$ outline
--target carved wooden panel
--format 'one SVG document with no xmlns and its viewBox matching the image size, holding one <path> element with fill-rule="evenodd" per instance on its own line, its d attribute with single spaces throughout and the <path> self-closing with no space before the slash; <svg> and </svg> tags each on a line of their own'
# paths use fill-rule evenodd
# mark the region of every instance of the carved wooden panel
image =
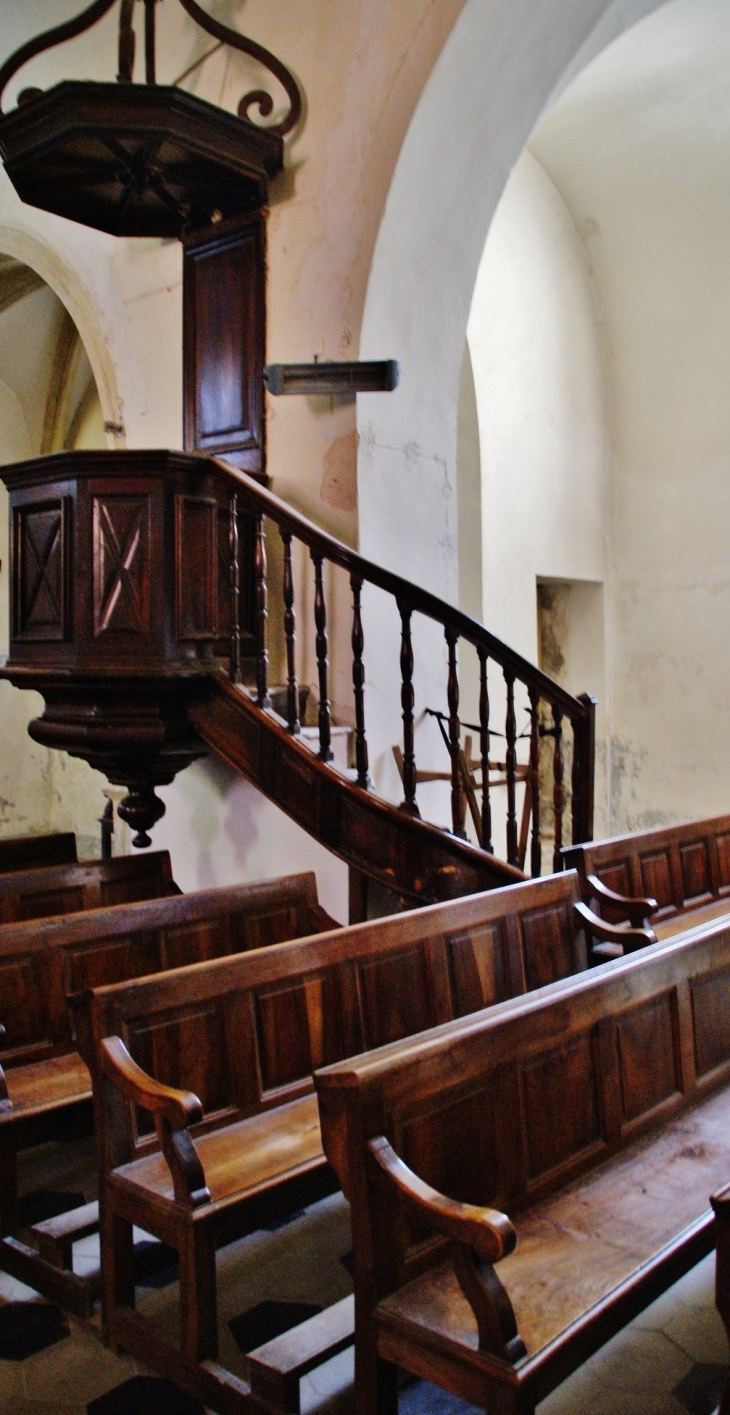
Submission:
<svg viewBox="0 0 730 1415">
<path fill-rule="evenodd" d="M 266 1092 L 306 1079 L 314 1069 L 341 1058 L 344 1050 L 339 1000 L 334 978 L 326 973 L 303 976 L 297 980 L 255 990 L 256 1025 L 262 1090 Z"/>
<path fill-rule="evenodd" d="M 218 503 L 212 498 L 189 495 L 177 495 L 175 499 L 176 571 L 176 591 L 175 602 L 176 634 L 177 640 L 214 640 L 218 631 Z"/>
<path fill-rule="evenodd" d="M 125 1042 L 133 1057 L 143 1069 L 165 1084 L 193 1091 L 201 1100 L 206 1117 L 235 1109 L 234 1070 L 231 1061 L 223 1000 L 217 999 L 212 1003 L 182 1007 L 157 1019 L 153 1015 L 126 1029 Z M 146 1112 L 137 1110 L 136 1131 L 140 1138 L 154 1129 L 153 1118 Z"/>
<path fill-rule="evenodd" d="M 571 974 L 574 970 L 572 942 L 572 911 L 563 905 L 524 913 L 520 919 L 523 943 L 524 963 L 528 989 L 535 989 Z"/>
<path fill-rule="evenodd" d="M 462 1202 L 484 1205 L 494 1201 L 500 1190 L 499 1148 L 497 1136 L 497 1072 L 487 1076 L 485 1085 L 465 1095 L 445 1096 L 437 1101 L 433 1096 L 421 1114 L 417 1107 L 398 1128 L 394 1138 L 398 1152 L 415 1173 L 446 1195 Z"/>
<path fill-rule="evenodd" d="M 672 993 L 662 993 L 618 1018 L 617 1029 L 623 1118 L 627 1121 L 636 1119 L 676 1093 L 680 1086 L 677 1026 L 674 1001 Z"/>
<path fill-rule="evenodd" d="M 682 895 L 685 904 L 697 904 L 712 897 L 712 879 L 709 852 L 709 842 L 705 839 L 685 844 L 680 844 L 679 850 L 682 884 Z"/>
<path fill-rule="evenodd" d="M 695 1058 L 698 1077 L 703 1076 L 730 1059 L 730 971 L 724 969 L 691 981 L 691 990 L 694 1030 Z"/>
<path fill-rule="evenodd" d="M 531 1181 L 563 1163 L 579 1157 L 601 1140 L 597 1072 L 594 1042 L 591 1034 L 585 1034 L 522 1065 L 521 1080 L 527 1153 L 527 1175 Z"/>
<path fill-rule="evenodd" d="M 44 1043 L 51 1045 L 53 1040 L 50 1021 L 44 999 L 45 994 L 39 957 L 8 958 L 0 964 L 0 997 L 2 1001 L 2 1016 L 6 1029 L 2 1055 L 4 1064 L 12 1059 L 15 1051 L 21 1052 L 26 1048 Z"/>
<path fill-rule="evenodd" d="M 247 471 L 262 471 L 264 463 L 263 396 L 263 370 L 265 354 L 265 258 L 263 217 L 259 214 L 217 232 L 215 228 L 187 243 L 184 253 L 184 408 L 186 449 L 223 454 Z"/>
<path fill-rule="evenodd" d="M 630 896 L 634 893 L 629 862 L 625 860 L 608 865 L 601 865 L 596 870 L 599 879 L 610 889 L 625 896 Z"/>
<path fill-rule="evenodd" d="M 501 1000 L 507 996 L 504 972 L 504 948 L 501 923 L 473 928 L 447 938 L 446 943 L 455 1016 L 462 1016 Z"/>
<path fill-rule="evenodd" d="M 319 781 L 316 769 L 305 760 L 301 760 L 294 755 L 286 757 L 278 753 L 273 764 L 275 776 L 275 790 L 286 799 L 288 812 L 305 828 L 314 829 L 315 833 L 319 820 Z"/>
<path fill-rule="evenodd" d="M 51 642 L 64 640 L 68 633 L 68 568 L 67 561 L 71 511 L 69 498 L 59 497 L 41 503 L 21 505 L 13 510 L 13 597 L 14 613 L 13 636 L 20 641 Z"/>
<path fill-rule="evenodd" d="M 718 877 L 721 894 L 730 892 L 730 834 L 719 834 L 716 838 Z"/>
<path fill-rule="evenodd" d="M 19 896 L 16 907 L 7 917 L 28 920 L 73 913 L 86 908 L 85 889 L 80 885 L 41 892 L 36 890 Z M 2 905 L 7 901 L 3 899 L 0 909 L 0 917 L 3 917 Z M 14 901 L 8 900 L 9 905 Z"/>
<path fill-rule="evenodd" d="M 436 1020 L 432 1009 L 423 946 L 419 944 L 390 956 L 360 961 L 357 968 L 366 1049 L 382 1046 L 433 1026 Z"/>
<path fill-rule="evenodd" d="M 151 497 L 145 494 L 132 495 L 101 493 L 92 496 L 92 596 L 94 637 L 132 642 L 146 640 L 150 633 L 150 577 Z"/>
<path fill-rule="evenodd" d="M 669 847 L 639 856 L 642 879 L 642 890 L 644 894 L 655 899 L 662 910 L 674 907 L 675 903 Z"/>
<path fill-rule="evenodd" d="M 162 966 L 159 936 L 153 931 L 148 933 L 142 932 L 125 935 L 119 938 L 97 939 L 65 950 L 66 987 L 69 992 L 81 991 L 87 988 L 109 984 L 136 976 L 142 976 L 159 970 Z"/>
</svg>

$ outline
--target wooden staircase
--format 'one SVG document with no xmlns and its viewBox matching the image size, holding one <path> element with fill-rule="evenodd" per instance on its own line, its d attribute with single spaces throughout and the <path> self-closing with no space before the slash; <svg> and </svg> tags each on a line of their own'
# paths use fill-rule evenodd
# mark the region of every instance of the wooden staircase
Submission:
<svg viewBox="0 0 730 1415">
<path fill-rule="evenodd" d="M 210 747 L 351 867 L 354 879 L 372 878 L 408 904 L 432 902 L 520 880 L 517 811 L 518 782 L 524 779 L 531 806 L 530 873 L 542 871 L 541 745 L 551 737 L 553 868 L 559 868 L 565 818 L 574 843 L 592 838 L 595 705 L 589 697 L 575 698 L 469 617 L 418 587 L 367 560 L 322 531 L 253 479 L 226 462 L 187 453 L 76 452 L 41 458 L 4 469 L 12 516 L 11 651 L 3 677 L 44 694 L 46 712 L 29 727 L 34 740 L 80 755 L 129 791 L 119 813 L 135 827 L 139 846 L 164 809 L 154 790 Z M 377 795 L 369 778 L 363 590 L 383 592 L 397 612 L 400 627 L 399 684 L 402 753 L 403 799 L 399 807 Z M 446 831 L 421 819 L 416 789 L 414 616 L 434 622 L 444 634 L 452 828 Z M 337 611 L 351 595 L 351 711 L 355 765 L 350 772 L 332 763 L 331 671 L 328 620 L 337 594 Z M 477 654 L 481 793 L 477 846 L 466 839 L 458 654 L 460 649 Z M 311 561 L 313 630 L 318 696 L 316 742 L 301 737 L 297 670 L 297 616 L 309 628 L 294 593 Z M 490 701 L 504 701 L 503 722 L 507 860 L 494 856 L 489 771 Z M 280 628 L 277 650 L 287 680 L 283 718 L 271 706 L 268 669 L 273 628 Z M 526 712 L 529 762 L 518 763 L 517 707 Z M 565 781 L 566 727 L 572 763 L 569 782 Z M 279 560 L 270 577 L 266 554 Z M 378 672 L 389 672 L 380 649 Z M 341 669 L 342 640 L 334 651 Z"/>
</svg>

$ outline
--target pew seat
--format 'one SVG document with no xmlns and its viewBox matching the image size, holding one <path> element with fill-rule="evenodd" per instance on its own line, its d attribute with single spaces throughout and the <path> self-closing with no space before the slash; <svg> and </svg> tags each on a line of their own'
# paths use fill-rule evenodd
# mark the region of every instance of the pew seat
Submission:
<svg viewBox="0 0 730 1415">
<path fill-rule="evenodd" d="M 10 1068 L 4 1073 L 7 1104 L 5 1115 L 7 1125 L 16 1124 L 22 1118 L 27 1120 L 34 1116 L 47 1114 L 71 1104 L 90 1100 L 91 1082 L 88 1068 L 76 1051 L 26 1065 Z"/>
<path fill-rule="evenodd" d="M 723 1090 L 555 1194 L 515 1216 L 516 1249 L 498 1263 L 497 1273 L 514 1307 L 517 1330 L 536 1369 L 556 1358 L 550 1348 L 557 1343 L 565 1360 L 569 1345 L 585 1343 L 586 1316 L 600 1304 L 618 1305 L 641 1279 L 660 1269 L 665 1257 L 677 1257 L 677 1237 L 683 1233 L 690 1251 L 711 1250 L 713 1222 L 707 1198 L 726 1177 L 730 1163 L 730 1085 Z M 408 1330 L 408 1339 L 417 1344 L 421 1330 L 428 1345 L 435 1335 L 463 1359 L 472 1360 L 477 1371 L 484 1365 L 475 1316 L 448 1261 L 407 1284 L 379 1304 L 375 1317 L 380 1329 L 396 1334 Z"/>
<path fill-rule="evenodd" d="M 309 1095 L 201 1135 L 196 1140 L 196 1151 L 205 1176 L 210 1216 L 215 1217 L 220 1209 L 245 1203 L 249 1198 L 267 1189 L 284 1174 L 293 1176 L 322 1168 L 323 1155 L 316 1095 Z M 171 1171 L 163 1155 L 156 1151 L 116 1169 L 110 1177 L 109 1187 L 145 1204 L 160 1199 L 173 1204 L 175 1196 Z"/>
<path fill-rule="evenodd" d="M 719 920 L 633 955 L 405 1041 L 316 1072 L 324 1147 L 351 1204 L 356 1303 L 356 1402 L 359 1415 L 396 1415 L 399 1368 L 434 1382 L 463 1399 L 501 1415 L 529 1415 L 574 1370 L 713 1248 L 715 1223 L 708 1201 L 730 1173 L 730 920 Z"/>
</svg>

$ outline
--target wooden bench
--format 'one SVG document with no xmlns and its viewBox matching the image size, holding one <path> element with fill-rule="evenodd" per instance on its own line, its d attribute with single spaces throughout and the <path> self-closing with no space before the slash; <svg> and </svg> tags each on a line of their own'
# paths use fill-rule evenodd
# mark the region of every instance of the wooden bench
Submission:
<svg viewBox="0 0 730 1415">
<path fill-rule="evenodd" d="M 730 912 L 730 814 L 682 823 L 600 841 L 566 847 L 561 851 L 566 867 L 579 870 L 585 902 L 612 921 L 627 920 L 634 926 L 650 926 L 661 939 Z"/>
<path fill-rule="evenodd" d="M 247 1392 L 217 1362 L 215 1247 L 261 1223 L 263 1217 L 289 1212 L 338 1187 L 323 1155 L 311 1072 L 315 1067 L 373 1046 L 402 1038 L 586 968 L 585 921 L 591 917 L 579 898 L 578 876 L 571 872 L 347 928 L 340 932 L 92 992 L 74 1002 L 80 1045 L 92 1069 L 102 1205 L 103 1315 L 109 1339 L 184 1385 L 213 1407 L 227 1409 Z M 335 1318 L 330 1312 L 312 1320 L 303 1335 L 282 1337 L 250 1361 L 256 1398 L 294 1410 L 300 1375 L 351 1334 L 351 1303 Z M 180 1255 L 181 1351 L 134 1309 L 132 1231 L 135 1224 L 175 1247 Z M 619 931 L 596 920 L 599 936 L 615 939 Z"/>
<path fill-rule="evenodd" d="M 717 921 L 650 949 L 402 1043 L 323 1070 L 316 1074 L 324 1147 L 351 1204 L 356 1304 L 356 1408 L 359 1415 L 394 1415 L 399 1366 L 499 1415 L 526 1415 L 579 1365 L 712 1248 L 715 1235 L 707 1198 L 730 1174 L 730 924 Z"/>
<path fill-rule="evenodd" d="M 181 893 L 173 878 L 170 858 L 167 850 L 144 855 L 36 868 L 0 875 L 0 924 L 65 914 L 141 900 L 158 898 Z"/>
<path fill-rule="evenodd" d="M 77 863 L 76 837 L 74 833 L 51 834 L 4 839 L 0 840 L 0 874 L 18 870 L 26 870 L 41 867 Z"/>
<path fill-rule="evenodd" d="M 262 946 L 337 926 L 318 903 L 315 876 L 310 873 L 271 881 L 214 890 L 0 927 L 0 1019 L 5 1034 L 2 1055 L 6 1071 L 0 1068 L 0 1232 L 0 1266 L 83 1315 L 90 1311 L 97 1283 L 73 1277 L 69 1247 L 83 1234 L 73 1232 L 73 1215 L 47 1221 L 34 1235 L 40 1254 L 12 1234 L 18 1221 L 17 1156 L 20 1150 L 79 1128 L 91 1129 L 91 1086 L 88 1071 L 77 1050 L 66 999 L 69 992 Z M 92 1212 L 77 1215 L 84 1233 L 98 1218 L 95 1204 Z"/>
</svg>

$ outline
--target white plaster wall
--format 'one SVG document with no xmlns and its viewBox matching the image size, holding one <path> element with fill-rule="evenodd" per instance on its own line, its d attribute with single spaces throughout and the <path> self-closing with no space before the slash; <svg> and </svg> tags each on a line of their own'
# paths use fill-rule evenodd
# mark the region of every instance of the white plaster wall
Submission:
<svg viewBox="0 0 730 1415">
<path fill-rule="evenodd" d="M 730 7 L 725 0 L 674 0 L 600 56 L 564 95 L 533 136 L 530 146 L 559 188 L 586 248 L 602 311 L 610 398 L 612 459 L 611 499 L 612 581 L 608 630 L 611 736 L 611 829 L 616 831 L 725 810 L 730 796 L 730 663 L 725 648 L 730 632 L 730 592 L 726 530 L 730 508 L 727 468 L 730 457 L 730 274 L 726 257 L 730 235 L 730 99 L 726 80 L 730 63 Z"/>
<path fill-rule="evenodd" d="M 510 173 L 534 125 L 569 66 L 579 64 L 657 5 L 656 0 L 625 0 L 612 5 L 593 0 L 515 0 L 510 5 L 468 0 L 429 78 L 402 147 L 380 227 L 371 270 L 360 341 L 360 357 L 397 357 L 403 373 L 398 391 L 386 398 L 370 395 L 358 399 L 359 460 L 358 511 L 361 550 L 455 603 L 458 595 L 457 416 L 463 349 L 475 282 L 490 223 Z M 367 605 L 366 640 L 376 658 L 368 667 L 368 729 L 378 785 L 393 796 L 398 788 L 388 761 L 397 713 L 398 625 L 371 597 Z M 441 637 L 425 629 L 416 635 L 416 709 L 445 706 L 445 659 Z M 443 749 L 430 724 L 418 718 L 416 751 L 423 766 L 443 760 Z"/>
<path fill-rule="evenodd" d="M 595 582 L 606 580 L 609 456 L 602 345 L 586 253 L 564 202 L 536 159 L 525 151 L 513 170 L 492 223 L 479 268 L 468 326 L 479 426 L 481 474 L 483 621 L 533 662 L 538 662 L 537 579 Z M 599 699 L 598 719 L 597 821 L 606 824 L 603 738 L 605 734 L 605 689 L 603 665 L 598 657 L 585 681 L 564 681 L 571 692 L 588 691 Z M 492 723 L 503 730 L 505 699 L 501 674 L 495 666 L 489 671 Z M 504 833 L 504 792 L 495 791 L 495 843 Z M 528 725 L 528 694 L 517 688 L 518 732 Z M 527 741 L 521 742 L 519 760 L 527 761 Z"/>
<path fill-rule="evenodd" d="M 605 579 L 608 451 L 601 346 L 586 255 L 564 201 L 537 161 L 526 151 L 513 170 L 491 227 L 478 272 L 468 329 L 479 419 L 482 485 L 483 620 L 533 662 L 537 661 L 536 581 L 538 577 L 596 580 Z"/>
</svg>

